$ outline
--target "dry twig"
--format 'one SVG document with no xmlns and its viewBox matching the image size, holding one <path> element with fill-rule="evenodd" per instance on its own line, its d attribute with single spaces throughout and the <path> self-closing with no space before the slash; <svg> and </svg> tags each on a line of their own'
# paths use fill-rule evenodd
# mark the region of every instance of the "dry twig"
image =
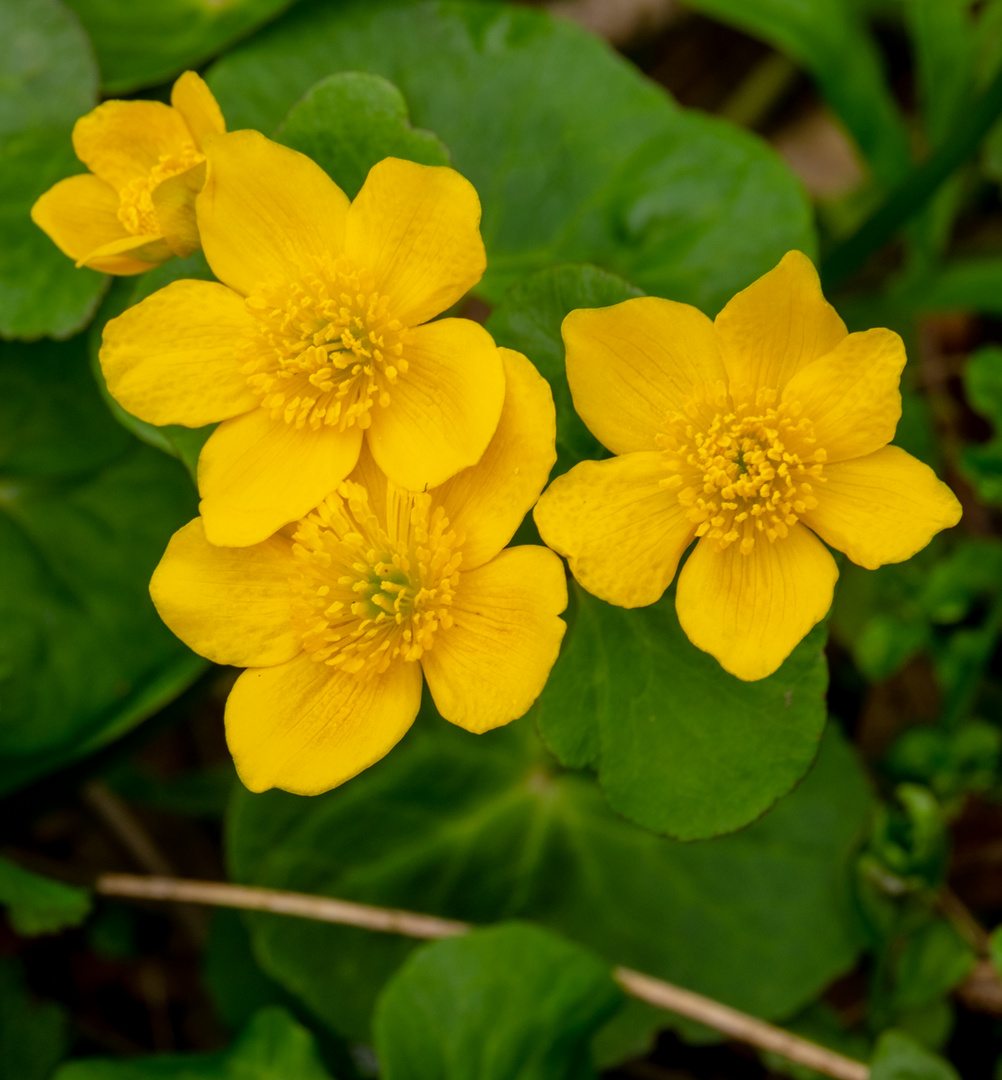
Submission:
<svg viewBox="0 0 1002 1080">
<path fill-rule="evenodd" d="M 164 877 L 105 874 L 96 881 L 96 891 L 105 895 L 208 904 L 296 916 L 424 939 L 461 935 L 472 929 L 469 924 L 401 910 L 388 909 L 325 897 L 217 882 L 203 882 Z M 613 975 L 627 993 L 656 1006 L 697 1021 L 756 1048 L 778 1054 L 839 1080 L 868 1080 L 869 1067 L 699 994 L 623 967 L 615 967 Z"/>
</svg>

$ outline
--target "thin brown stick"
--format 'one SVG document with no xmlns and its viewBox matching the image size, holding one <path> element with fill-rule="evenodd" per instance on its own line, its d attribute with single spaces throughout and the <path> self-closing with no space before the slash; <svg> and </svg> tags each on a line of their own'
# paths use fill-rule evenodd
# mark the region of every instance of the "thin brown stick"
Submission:
<svg viewBox="0 0 1002 1080">
<path fill-rule="evenodd" d="M 468 933 L 471 924 L 397 909 L 390 909 L 313 895 L 224 883 L 106 873 L 98 878 L 94 888 L 101 894 L 142 899 L 198 903 L 295 916 L 423 939 L 450 937 Z M 867 1080 L 870 1070 L 865 1064 L 843 1056 L 713 1000 L 655 978 L 618 966 L 612 974 L 627 993 L 644 1001 L 709 1026 L 733 1038 L 769 1052 L 773 1052 L 839 1080 Z"/>
<path fill-rule="evenodd" d="M 400 910 L 388 909 L 314 895 L 214 882 L 206 882 L 157 876 L 147 877 L 123 874 L 103 874 L 98 879 L 94 888 L 101 894 L 156 900 L 179 901 L 270 912 L 424 939 L 454 936 L 468 932 L 471 928 L 468 924 Z"/>
<path fill-rule="evenodd" d="M 706 997 L 624 967 L 616 967 L 613 973 L 618 983 L 631 995 L 656 1006 L 700 1022 L 738 1040 L 771 1052 L 840 1080 L 867 1080 L 870 1073 L 868 1066 Z"/>
<path fill-rule="evenodd" d="M 167 878 L 175 873 L 173 866 L 129 806 L 101 780 L 91 780 L 81 790 L 81 796 L 85 804 L 95 813 L 137 864 L 150 874 Z M 200 947 L 206 940 L 208 928 L 204 912 L 199 908 L 181 903 L 176 910 L 176 920 L 195 944 Z"/>
</svg>

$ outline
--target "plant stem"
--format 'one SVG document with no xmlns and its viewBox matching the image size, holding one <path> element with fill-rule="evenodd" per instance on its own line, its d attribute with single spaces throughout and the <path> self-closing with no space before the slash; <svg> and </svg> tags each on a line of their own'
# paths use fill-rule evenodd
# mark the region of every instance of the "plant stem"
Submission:
<svg viewBox="0 0 1002 1080">
<path fill-rule="evenodd" d="M 942 183 L 973 154 L 984 137 L 1002 113 L 1002 68 L 985 91 L 964 113 L 947 139 L 921 164 L 912 170 L 890 193 L 878 209 L 860 227 L 856 232 L 831 252 L 822 264 L 822 278 L 826 288 L 836 287 L 865 263 L 870 256 L 895 236 L 902 227 L 921 209 Z"/>
<path fill-rule="evenodd" d="M 423 939 L 456 936 L 472 930 L 471 924 L 402 910 L 381 908 L 327 897 L 224 883 L 106 873 L 98 878 L 95 888 L 99 894 L 142 899 L 190 902 L 290 915 Z M 709 1026 L 731 1037 L 823 1073 L 838 1080 L 868 1080 L 869 1067 L 711 999 L 641 973 L 617 966 L 612 973 L 625 992 L 646 1002 Z"/>
</svg>

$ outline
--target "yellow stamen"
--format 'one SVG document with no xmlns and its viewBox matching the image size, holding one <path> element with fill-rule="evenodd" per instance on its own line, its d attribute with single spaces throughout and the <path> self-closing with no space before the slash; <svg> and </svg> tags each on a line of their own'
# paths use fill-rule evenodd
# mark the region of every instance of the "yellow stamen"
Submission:
<svg viewBox="0 0 1002 1080">
<path fill-rule="evenodd" d="M 343 260 L 327 259 L 316 260 L 297 280 L 276 282 L 247 298 L 247 307 L 256 317 L 256 326 L 245 345 L 243 370 L 249 385 L 275 419 L 317 431 L 322 424 L 343 430 L 356 425 L 364 429 L 371 425 L 371 409 L 389 406 L 392 386 L 409 367 L 402 354 L 410 332 L 388 314 L 389 299 L 376 292 L 371 273 L 354 269 Z"/>
<path fill-rule="evenodd" d="M 370 507 L 366 489 L 349 480 L 297 526 L 293 548 L 299 572 L 291 583 L 297 597 L 293 612 L 307 653 L 315 660 L 364 678 L 384 672 L 394 660 L 416 661 L 433 646 L 436 630 L 453 625 L 450 609 L 459 578 L 460 553 L 457 538 L 441 506 L 433 507 L 430 494 L 409 492 L 388 483 L 386 523 L 380 523 Z"/>
<path fill-rule="evenodd" d="M 784 538 L 802 514 L 818 505 L 812 485 L 826 482 L 822 474 L 826 451 L 817 447 L 813 426 L 796 402 L 776 402 L 777 391 L 761 388 L 753 397 L 747 393 L 729 393 L 722 382 L 707 387 L 685 402 L 684 411 L 672 415 L 658 440 L 670 475 L 661 482 L 664 487 L 678 487 L 678 502 L 688 508 L 688 518 L 696 527 L 696 537 L 706 537 L 720 550 L 737 541 L 741 554 L 751 554 L 757 539 L 764 537 L 770 542 Z"/>
<path fill-rule="evenodd" d="M 132 235 L 159 235 L 162 231 L 152 199 L 152 191 L 166 179 L 184 172 L 205 160 L 204 155 L 199 152 L 193 143 L 186 143 L 177 153 L 161 155 L 157 163 L 146 176 L 130 181 L 119 193 L 120 202 L 117 214 L 119 220 Z"/>
</svg>

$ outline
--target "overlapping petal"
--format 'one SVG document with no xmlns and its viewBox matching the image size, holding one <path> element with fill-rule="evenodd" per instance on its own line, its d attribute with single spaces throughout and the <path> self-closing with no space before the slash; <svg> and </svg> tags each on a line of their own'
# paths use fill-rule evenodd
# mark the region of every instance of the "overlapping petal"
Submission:
<svg viewBox="0 0 1002 1080">
<path fill-rule="evenodd" d="M 962 508 L 953 493 L 928 466 L 897 447 L 888 446 L 866 456 L 832 465 L 825 468 L 826 483 L 820 495 L 818 506 L 803 516 L 803 520 L 833 547 L 844 552 L 854 562 L 869 569 L 906 560 L 926 546 L 936 533 L 958 523 Z"/>
<path fill-rule="evenodd" d="M 480 733 L 507 723 L 523 715 L 539 695 L 556 660 L 566 625 L 558 616 L 566 608 L 567 594 L 563 565 L 553 553 L 535 545 L 508 549 L 480 568 L 462 574 L 452 609 L 453 626 L 438 630 L 434 646 L 421 660 L 435 705 L 444 718 L 468 730 Z"/>
<path fill-rule="evenodd" d="M 323 425 L 317 430 L 274 421 L 267 411 L 259 408 L 222 423 L 210 437 L 201 451 L 198 464 L 198 485 L 202 500 L 199 507 L 209 542 L 226 546 L 245 546 L 261 542 L 284 525 L 302 517 L 319 504 L 350 473 L 358 458 L 362 437 L 361 429 L 352 428 L 344 432 Z"/>
<path fill-rule="evenodd" d="M 406 734 L 420 707 L 422 679 L 419 663 L 397 663 L 379 677 L 361 680 L 313 660 L 303 652 L 292 661 L 272 667 L 249 669 L 238 679 L 229 696 L 225 712 L 226 737 L 240 778 L 251 791 L 260 792 L 276 786 L 299 795 L 316 795 L 341 784 L 382 758 Z"/>
<path fill-rule="evenodd" d="M 416 326 L 447 310 L 480 280 L 487 263 L 479 228 L 481 210 L 478 195 L 468 180 L 450 168 L 424 165 L 389 157 L 374 165 L 348 212 L 345 234 L 345 253 L 352 262 L 372 270 L 378 291 L 391 297 L 394 315 L 408 326 Z"/>
<path fill-rule="evenodd" d="M 205 255 L 217 278 L 244 296 L 262 284 L 283 277 L 294 281 L 311 268 L 310 260 L 340 255 L 344 246 L 344 229 L 349 200 L 320 167 L 305 155 L 275 143 L 255 131 L 245 130 L 206 138 L 203 148 L 209 164 L 206 182 L 196 202 L 197 222 Z"/>
<path fill-rule="evenodd" d="M 564 319 L 561 330 L 566 349 L 566 369 L 576 411 L 599 441 L 616 454 L 655 449 L 655 440 L 669 414 L 681 410 L 687 397 L 698 387 L 726 377 L 711 321 L 693 306 L 653 297 L 642 297 L 605 308 L 574 310 Z"/>
<path fill-rule="evenodd" d="M 823 447 L 830 463 L 868 454 L 886 445 L 893 438 L 901 413 L 900 377 L 906 362 L 905 346 L 898 334 L 886 329 L 873 329 L 847 336 L 828 354 L 799 370 L 786 385 L 782 399 L 800 404 L 803 414 L 812 422 L 818 446 Z"/>
<path fill-rule="evenodd" d="M 201 249 L 201 244 L 197 226 L 195 207 L 196 198 L 204 185 L 207 170 L 206 162 L 202 161 L 190 169 L 166 178 L 152 190 L 151 198 L 163 236 L 172 253 L 184 258 Z"/>
<path fill-rule="evenodd" d="M 180 115 L 186 124 L 196 145 L 201 148 L 204 138 L 209 135 L 226 133 L 225 120 L 217 102 L 206 84 L 196 72 L 186 71 L 174 83 L 171 93 L 171 105 Z"/>
<path fill-rule="evenodd" d="M 191 139 L 191 135 L 180 113 L 166 104 L 153 101 L 112 101 L 105 102 L 77 121 L 73 131 L 73 146 L 78 157 L 93 174 L 105 181 L 119 192 L 133 180 L 145 180 L 161 158 L 178 153 Z"/>
<path fill-rule="evenodd" d="M 31 210 L 32 219 L 64 253 L 77 262 L 105 272 L 121 274 L 136 274 L 151 268 L 155 263 L 124 254 L 107 255 L 92 259 L 93 253 L 113 241 L 127 240 L 137 247 L 147 242 L 148 238 L 137 238 L 128 233 L 118 217 L 119 198 L 116 191 L 106 182 L 91 174 L 82 174 L 62 180 L 46 192 L 36 201 Z"/>
<path fill-rule="evenodd" d="M 291 594 L 289 580 L 293 569 L 290 540 L 277 535 L 257 545 L 244 548 L 222 548 L 207 543 L 201 519 L 196 519 L 175 533 L 151 580 L 150 591 L 157 610 L 168 627 L 192 649 L 216 663 L 243 666 L 267 666 L 289 662 L 302 650 L 302 642 L 290 619 Z"/>
<path fill-rule="evenodd" d="M 249 389 L 235 349 L 252 321 L 241 298 L 225 286 L 210 282 L 183 280 L 168 285 L 106 324 L 99 358 L 110 393 L 133 415 L 156 425 L 179 424 L 195 427 L 236 416 L 258 406 L 258 399 Z"/>
<path fill-rule="evenodd" d="M 505 380 L 501 357 L 491 336 L 478 324 L 466 319 L 443 319 L 414 329 L 403 353 L 407 366 L 390 389 L 390 406 L 373 410 L 367 441 L 377 465 L 395 482 L 414 491 L 434 486 L 479 460 L 496 429 L 504 400 Z"/>
<path fill-rule="evenodd" d="M 782 389 L 798 370 L 832 350 L 848 334 L 844 323 L 823 295 L 817 273 L 811 261 L 799 251 L 790 251 L 776 267 L 732 298 L 716 318 L 714 325 L 721 352 L 732 386 Z"/>
<path fill-rule="evenodd" d="M 522 354 L 501 348 L 505 376 L 505 398 L 498 426 L 485 452 L 477 464 L 460 472 L 435 490 L 435 498 L 444 508 L 452 526 L 463 538 L 463 569 L 467 570 L 481 565 L 496 555 L 512 537 L 525 516 L 539 497 L 555 461 L 555 410 L 549 385 Z"/>
<path fill-rule="evenodd" d="M 810 531 L 798 522 L 782 540 L 770 544 L 760 537 L 749 555 L 742 555 L 735 543 L 721 550 L 709 542 L 699 542 L 680 573 L 675 604 L 681 627 L 695 646 L 713 655 L 727 672 L 747 681 L 762 679 L 777 669 L 801 639 L 825 615 L 830 607 L 838 571 L 833 557 Z"/>
<path fill-rule="evenodd" d="M 533 514 L 541 536 L 548 546 L 567 557 L 571 571 L 583 587 L 603 600 L 627 608 L 649 605 L 658 599 L 673 579 L 679 560 L 696 532 L 673 490 L 662 485 L 667 475 L 660 452 L 634 452 L 603 461 L 582 462 L 553 482 L 537 503 Z"/>
</svg>

